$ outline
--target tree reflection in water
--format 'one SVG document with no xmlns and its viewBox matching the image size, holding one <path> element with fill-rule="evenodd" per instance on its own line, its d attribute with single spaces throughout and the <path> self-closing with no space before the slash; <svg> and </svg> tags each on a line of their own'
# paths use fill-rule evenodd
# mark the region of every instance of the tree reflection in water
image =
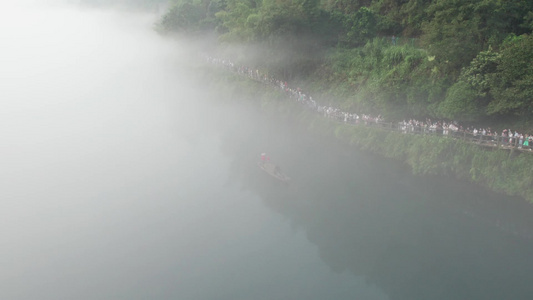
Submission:
<svg viewBox="0 0 533 300">
<path fill-rule="evenodd" d="M 333 141 L 318 140 L 298 130 L 286 130 L 285 124 L 275 124 L 259 119 L 253 128 L 232 131 L 223 142 L 223 151 L 233 158 L 234 179 L 242 183 L 244 188 L 257 193 L 269 208 L 289 218 L 296 228 L 305 231 L 310 242 L 318 246 L 321 259 L 335 272 L 348 271 L 357 276 L 364 276 L 369 283 L 376 284 L 393 299 L 528 299 L 533 293 L 533 262 L 530 258 L 532 251 L 533 208 L 522 200 L 494 194 L 455 180 L 438 177 L 414 177 L 402 165 L 340 146 Z M 257 154 L 265 151 L 265 145 L 292 179 L 291 185 L 286 186 L 262 174 L 255 163 Z"/>
</svg>

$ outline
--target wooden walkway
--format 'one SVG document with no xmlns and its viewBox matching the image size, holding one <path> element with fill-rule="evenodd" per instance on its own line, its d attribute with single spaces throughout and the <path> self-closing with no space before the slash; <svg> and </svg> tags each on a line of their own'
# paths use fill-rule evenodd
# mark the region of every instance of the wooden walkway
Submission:
<svg viewBox="0 0 533 300">
<path fill-rule="evenodd" d="M 494 149 L 511 150 L 529 153 L 533 153 L 532 146 L 519 146 L 519 138 L 512 136 L 512 140 L 509 144 L 510 137 L 506 137 L 491 135 L 474 134 L 467 131 L 455 131 L 448 129 L 447 131 L 440 129 L 433 130 L 428 127 L 420 126 L 409 126 L 405 129 L 402 129 L 403 124 L 400 123 L 396 124 L 389 122 L 384 122 L 380 121 L 376 122 L 366 122 L 362 121 L 358 123 L 348 123 L 357 126 L 373 126 L 392 131 L 400 132 L 405 134 L 426 135 L 438 136 L 444 138 L 448 138 L 459 139 L 479 146 Z M 341 120 L 336 119 L 339 123 L 346 123 Z"/>
<path fill-rule="evenodd" d="M 475 135 L 471 132 L 465 131 L 454 131 L 450 129 L 446 130 L 440 129 L 435 129 L 425 126 L 415 126 L 398 123 L 370 120 L 354 120 L 344 121 L 344 115 L 336 115 L 324 116 L 324 112 L 319 112 L 316 108 L 312 108 L 304 103 L 294 99 L 291 94 L 287 93 L 289 99 L 297 101 L 307 108 L 312 110 L 323 117 L 336 121 L 336 122 L 358 126 L 378 127 L 387 130 L 399 132 L 406 134 L 417 134 L 439 136 L 443 138 L 449 138 L 460 139 L 479 146 L 494 149 L 498 149 L 514 151 L 519 151 L 523 153 L 533 153 L 532 149 L 533 145 L 525 146 L 519 145 L 519 138 L 515 137 L 488 135 L 483 135 L 479 133 Z M 230 71 L 254 81 L 270 86 L 275 89 L 281 89 L 271 80 L 263 80 L 263 77 L 257 72 L 240 72 L 236 66 L 224 66 Z M 403 125 L 407 128 L 402 128 Z"/>
</svg>

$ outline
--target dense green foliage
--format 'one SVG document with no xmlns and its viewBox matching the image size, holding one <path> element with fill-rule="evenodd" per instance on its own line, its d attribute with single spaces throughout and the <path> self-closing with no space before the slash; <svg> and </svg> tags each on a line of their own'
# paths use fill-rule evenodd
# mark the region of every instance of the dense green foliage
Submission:
<svg viewBox="0 0 533 300">
<path fill-rule="evenodd" d="M 393 118 L 418 117 L 433 117 L 455 119 L 461 121 L 495 121 L 512 117 L 524 121 L 530 119 L 533 106 L 533 1 L 468 0 L 246 0 L 173 0 L 173 5 L 159 23 L 161 31 L 193 33 L 209 31 L 217 33 L 222 46 L 246 45 L 249 55 L 241 53 L 230 58 L 239 63 L 258 68 L 281 79 L 300 82 L 324 101 L 337 102 L 345 108 L 381 114 Z"/>
</svg>

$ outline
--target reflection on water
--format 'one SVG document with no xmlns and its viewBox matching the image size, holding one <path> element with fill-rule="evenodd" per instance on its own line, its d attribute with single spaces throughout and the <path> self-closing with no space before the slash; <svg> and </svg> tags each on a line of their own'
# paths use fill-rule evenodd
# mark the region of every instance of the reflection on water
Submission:
<svg viewBox="0 0 533 300">
<path fill-rule="evenodd" d="M 304 230 L 309 241 L 318 246 L 321 259 L 335 272 L 345 272 L 364 277 L 369 285 L 375 284 L 389 295 L 390 299 L 526 299 L 533 295 L 533 262 L 530 258 L 533 252 L 533 208 L 519 199 L 500 196 L 452 179 L 414 177 L 400 165 L 336 145 L 333 141 L 319 141 L 301 132 L 289 132 L 282 124 L 265 126 L 258 122 L 255 131 L 246 140 L 255 140 L 255 147 L 267 146 L 293 180 L 290 186 L 285 186 L 257 170 L 253 164 L 237 159 L 245 186 L 262 198 L 265 205 L 287 217 L 295 227 Z M 264 141 L 276 141 L 267 145 Z"/>
</svg>

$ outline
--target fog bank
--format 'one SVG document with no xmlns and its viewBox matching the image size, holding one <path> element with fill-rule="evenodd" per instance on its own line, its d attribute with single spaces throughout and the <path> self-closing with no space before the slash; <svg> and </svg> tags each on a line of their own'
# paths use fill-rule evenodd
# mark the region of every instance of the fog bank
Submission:
<svg viewBox="0 0 533 300">
<path fill-rule="evenodd" d="M 138 282 L 149 279 L 166 258 L 165 249 L 177 247 L 176 243 L 163 243 L 164 238 L 149 230 L 150 226 L 167 226 L 164 221 L 172 216 L 172 211 L 187 210 L 189 198 L 175 193 L 174 185 L 187 184 L 187 177 L 196 175 L 189 162 L 192 155 L 203 155 L 196 148 L 202 143 L 216 145 L 216 141 L 194 117 L 202 107 L 189 101 L 203 96 L 178 68 L 181 63 L 177 43 L 164 41 L 151 31 L 155 16 L 111 11 L 85 10 L 75 6 L 59 6 L 59 1 L 40 3 L 28 1 L 5 3 L 0 8 L 0 63 L 2 67 L 0 74 L 0 134 L 2 141 L 0 148 L 0 237 L 0 299 L 116 299 L 124 296 Z M 186 130 L 189 137 L 200 136 L 194 140 L 179 134 Z M 169 229 L 165 234 L 171 235 L 177 229 Z M 161 250 L 147 250 L 157 245 Z"/>
<path fill-rule="evenodd" d="M 244 164 L 257 172 L 254 157 L 269 143 L 270 149 L 283 146 L 278 138 L 263 140 L 256 133 L 256 118 L 235 105 L 218 105 L 218 96 L 191 78 L 189 63 L 196 59 L 189 42 L 165 40 L 151 31 L 155 16 L 106 10 L 100 11 L 57 2 L 25 2 L 4 3 L 0 9 L 0 61 L 3 70 L 0 74 L 0 183 L 0 299 L 20 300 L 95 299 L 273 299 L 324 299 L 332 291 L 341 298 L 351 299 L 355 293 L 365 294 L 364 282 L 347 274 L 332 273 L 302 232 L 293 230 L 286 218 L 267 209 L 255 193 L 241 187 L 233 163 Z M 382 295 L 373 288 L 370 293 Z M 267 184 L 269 178 L 260 177 Z"/>
</svg>

